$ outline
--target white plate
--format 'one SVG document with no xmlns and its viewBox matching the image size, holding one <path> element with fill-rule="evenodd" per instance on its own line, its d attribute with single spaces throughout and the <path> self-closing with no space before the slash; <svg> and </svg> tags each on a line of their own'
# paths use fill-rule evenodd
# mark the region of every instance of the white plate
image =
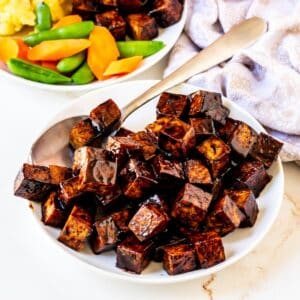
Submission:
<svg viewBox="0 0 300 300">
<path fill-rule="evenodd" d="M 151 263 L 141 275 L 137 275 L 129 273 L 115 267 L 115 263 L 116 257 L 113 251 L 99 255 L 95 255 L 88 249 L 81 253 L 71 250 L 56 240 L 59 234 L 59 230 L 44 226 L 40 219 L 41 217 L 39 204 L 33 203 L 34 207 L 34 216 L 39 225 L 56 244 L 70 255 L 76 258 L 75 263 L 80 261 L 91 267 L 96 271 L 119 278 L 136 282 L 162 284 L 189 280 L 201 277 L 216 272 L 229 266 L 250 252 L 262 239 L 267 233 L 274 221 L 279 211 L 283 195 L 283 188 L 284 182 L 282 166 L 279 158 L 273 165 L 268 172 L 274 177 L 261 194 L 259 198 L 257 199 L 260 211 L 257 222 L 253 228 L 238 229 L 233 233 L 223 239 L 227 259 L 223 262 L 211 268 L 198 270 L 191 272 L 174 276 L 169 276 L 162 268 L 161 264 L 157 263 Z M 121 108 L 135 97 L 158 81 L 147 80 L 149 81 L 135 81 L 123 83 L 91 92 L 79 98 L 68 105 L 50 121 L 49 126 L 67 117 L 86 114 L 87 115 L 91 109 L 109 98 L 114 99 Z M 135 131 L 143 129 L 145 125 L 151 122 L 155 119 L 155 111 L 156 99 L 143 107 L 131 116 L 126 122 L 124 126 Z M 262 127 L 255 119 L 242 109 L 228 99 L 223 99 L 224 103 L 231 111 L 231 117 L 247 122 L 252 127 L 259 132 L 263 131 Z M 193 86 L 184 84 L 172 90 L 174 92 L 188 94 L 199 88 Z"/>
<path fill-rule="evenodd" d="M 138 75 L 147 70 L 162 59 L 163 57 L 167 55 L 178 39 L 184 27 L 185 22 L 187 15 L 187 11 L 188 1 L 186 1 L 182 15 L 181 20 L 177 23 L 165 29 L 159 29 L 159 36 L 153 40 L 159 40 L 164 42 L 165 46 L 164 48 L 155 54 L 144 59 L 139 67 L 134 71 L 126 75 L 105 80 L 101 81 L 95 81 L 89 84 L 81 85 L 57 85 L 45 84 L 32 81 L 21 78 L 10 73 L 6 68 L 4 64 L 0 63 L 0 79 L 2 75 L 3 76 L 20 83 L 35 88 L 60 92 L 77 92 L 88 91 L 118 83 L 119 83 L 125 80 L 128 80 Z"/>
</svg>

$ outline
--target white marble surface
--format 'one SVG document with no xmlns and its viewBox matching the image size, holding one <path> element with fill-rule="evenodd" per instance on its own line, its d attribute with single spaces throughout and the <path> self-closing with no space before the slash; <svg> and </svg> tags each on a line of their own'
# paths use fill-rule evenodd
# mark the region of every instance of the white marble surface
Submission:
<svg viewBox="0 0 300 300">
<path fill-rule="evenodd" d="M 53 114 L 59 111 L 61 106 L 71 102 L 74 95 L 57 94 L 25 88 L 0 78 L 0 95 L 1 107 L 0 130 L 1 136 L 0 159 L 0 235 L 1 239 L 0 256 L 0 299 L 6 300 L 25 299 L 37 300 L 84 299 L 165 299 L 190 299 L 250 300 L 267 299 L 299 299 L 300 257 L 300 168 L 290 163 L 284 166 L 286 179 L 285 188 L 285 197 L 279 217 L 269 233 L 258 247 L 249 255 L 227 269 L 209 277 L 181 284 L 161 286 L 137 285 L 104 277 L 80 264 L 74 264 L 74 260 L 55 247 L 34 222 L 26 201 L 13 197 L 12 192 L 13 179 L 20 165 L 26 158 L 30 146 L 35 137 Z M 166 61 L 162 61 L 140 79 L 159 79 Z"/>
</svg>

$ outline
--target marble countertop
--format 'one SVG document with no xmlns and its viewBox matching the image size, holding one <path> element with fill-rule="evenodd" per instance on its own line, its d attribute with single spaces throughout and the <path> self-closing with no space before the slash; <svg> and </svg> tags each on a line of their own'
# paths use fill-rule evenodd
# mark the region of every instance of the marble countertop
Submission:
<svg viewBox="0 0 300 300">
<path fill-rule="evenodd" d="M 31 143 L 53 114 L 59 111 L 62 106 L 70 102 L 76 95 L 33 90 L 0 78 L 1 117 L 0 122 L 1 133 L 0 164 L 0 234 L 1 238 L 0 259 L 0 299 L 10 300 L 19 299 L 43 300 L 78 299 L 146 299 L 190 299 L 252 300 L 265 299 L 299 299 L 300 257 L 300 168 L 293 164 L 285 164 L 285 195 L 279 216 L 264 240 L 247 256 L 225 270 L 205 278 L 180 284 L 156 286 L 135 284 L 104 277 L 81 264 L 75 264 L 73 259 L 58 249 L 41 231 L 30 214 L 27 201 L 13 197 L 12 188 L 14 177 L 20 165 L 26 158 Z M 166 61 L 163 60 L 140 79 L 160 79 Z"/>
</svg>

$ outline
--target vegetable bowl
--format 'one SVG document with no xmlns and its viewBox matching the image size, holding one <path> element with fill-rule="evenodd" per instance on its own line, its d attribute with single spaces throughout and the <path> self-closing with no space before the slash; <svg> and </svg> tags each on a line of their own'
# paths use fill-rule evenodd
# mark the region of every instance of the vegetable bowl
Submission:
<svg viewBox="0 0 300 300">
<path fill-rule="evenodd" d="M 82 18 L 73 24 L 57 25 L 64 22 L 63 18 L 49 30 L 35 32 L 17 39 L 19 47 L 25 44 L 30 47 L 30 60 L 23 59 L 24 52 L 19 50 L 19 54 L 11 59 L 7 59 L 6 63 L 0 62 L 0 74 L 10 80 L 36 88 L 57 91 L 68 91 L 77 92 L 99 88 L 127 80 L 144 72 L 164 57 L 170 50 L 177 40 L 183 28 L 187 13 L 187 5 L 185 4 L 179 21 L 173 25 L 165 28 L 159 28 L 157 37 L 152 40 L 133 40 L 132 36 L 123 41 L 117 41 L 109 28 L 95 24 L 84 16 L 70 15 L 64 18 L 69 21 L 76 16 Z M 6 42 L 6 38 L 0 38 L 0 43 Z M 72 31 L 69 35 L 65 35 L 66 30 Z M 55 29 L 58 35 L 52 34 Z M 104 60 L 104 67 L 100 66 Z M 90 66 L 94 65 L 92 72 Z M 12 51 L 18 51 L 11 47 Z M 106 62 L 107 58 L 110 63 Z"/>
</svg>

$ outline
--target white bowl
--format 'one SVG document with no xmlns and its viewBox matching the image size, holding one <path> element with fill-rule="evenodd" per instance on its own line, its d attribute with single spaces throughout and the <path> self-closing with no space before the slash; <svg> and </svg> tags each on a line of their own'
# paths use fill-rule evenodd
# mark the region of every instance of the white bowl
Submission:
<svg viewBox="0 0 300 300">
<path fill-rule="evenodd" d="M 174 276 L 169 276 L 162 268 L 162 264 L 152 262 L 141 275 L 137 275 L 129 273 L 115 267 L 116 254 L 112 251 L 99 255 L 95 255 L 87 248 L 81 253 L 71 250 L 56 240 L 60 231 L 50 227 L 44 226 L 41 220 L 40 205 L 36 203 L 32 203 L 34 206 L 34 216 L 38 224 L 51 239 L 59 247 L 75 258 L 74 263 L 79 262 L 83 262 L 96 271 L 118 278 L 140 283 L 147 283 L 158 284 L 179 282 L 199 278 L 214 273 L 227 267 L 234 263 L 247 254 L 260 242 L 267 233 L 279 212 L 280 207 L 283 196 L 284 177 L 280 158 L 272 166 L 268 172 L 274 177 L 261 194 L 257 200 L 260 211 L 256 224 L 253 228 L 238 229 L 233 233 L 223 238 L 226 255 L 226 260 L 219 264 L 210 268 L 197 270 L 187 273 Z M 135 81 L 123 83 L 91 92 L 81 97 L 69 104 L 58 114 L 50 120 L 49 126 L 65 118 L 78 115 L 88 115 L 89 111 L 100 103 L 110 98 L 114 99 L 121 108 L 138 95 L 157 82 L 152 80 L 146 80 L 144 81 Z M 155 111 L 156 99 L 144 106 L 127 119 L 124 126 L 135 131 L 143 129 L 145 125 L 149 123 L 155 119 Z M 223 99 L 224 103 L 231 111 L 231 117 L 244 121 L 254 128 L 258 132 L 264 131 L 263 127 L 249 114 L 228 99 Z M 174 92 L 188 94 L 199 89 L 194 86 L 184 84 L 171 90 Z"/>
<path fill-rule="evenodd" d="M 14 75 L 9 72 L 3 63 L 0 63 L 0 77 L 3 76 L 9 79 L 34 88 L 39 88 L 41 89 L 59 92 L 77 92 L 88 91 L 118 83 L 119 83 L 125 80 L 128 80 L 144 72 L 165 57 L 172 48 L 178 39 L 184 27 L 187 15 L 187 11 L 188 1 L 186 1 L 184 7 L 182 15 L 181 20 L 175 24 L 167 28 L 159 30 L 159 36 L 153 40 L 159 40 L 164 42 L 165 47 L 155 54 L 144 59 L 139 67 L 134 71 L 126 75 L 120 77 L 116 77 L 101 81 L 95 81 L 91 83 L 83 85 L 59 85 L 47 84 L 31 81 Z"/>
</svg>

